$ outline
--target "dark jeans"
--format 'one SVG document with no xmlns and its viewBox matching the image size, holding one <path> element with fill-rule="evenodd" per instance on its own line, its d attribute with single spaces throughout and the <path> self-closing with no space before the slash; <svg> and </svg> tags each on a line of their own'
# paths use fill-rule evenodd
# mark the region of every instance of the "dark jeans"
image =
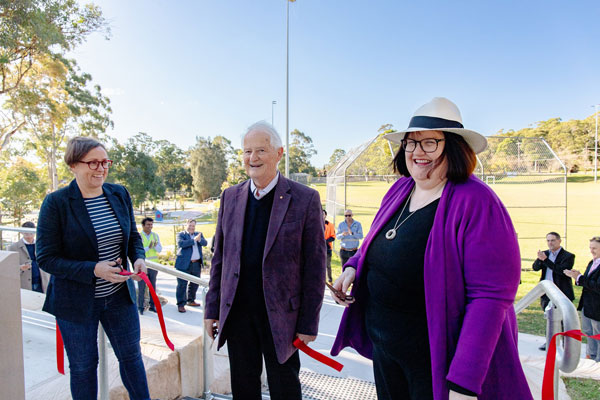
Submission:
<svg viewBox="0 0 600 400">
<path fill-rule="evenodd" d="M 348 260 L 350 258 L 356 254 L 357 250 L 349 251 L 341 249 L 340 250 L 340 254 L 342 268 L 344 265 Z"/>
<path fill-rule="evenodd" d="M 195 301 L 198 287 L 198 284 L 193 283 L 183 279 L 177 278 L 176 298 L 178 306 L 184 306 L 186 302 L 190 302 Z M 201 264 L 199 260 L 195 262 L 191 262 L 188 271 L 182 271 L 200 278 L 201 272 Z M 185 295 L 187 290 L 187 296 Z"/>
<path fill-rule="evenodd" d="M 147 284 L 141 279 L 138 283 L 138 303 L 137 305 L 139 310 L 144 310 L 145 291 Z M 147 275 L 151 283 L 156 291 L 156 280 L 158 271 L 148 268 Z M 150 296 L 149 303 L 149 307 L 151 310 L 155 310 L 155 306 L 151 294 Z"/>
<path fill-rule="evenodd" d="M 226 334 L 231 374 L 232 395 L 235 400 L 261 400 L 261 376 L 264 357 L 266 367 L 270 398 L 274 400 L 302 400 L 301 387 L 299 379 L 300 359 L 297 350 L 285 363 L 280 364 L 277 359 L 271 331 L 267 316 L 266 311 L 248 310 L 235 304 L 227 320 Z"/>
<path fill-rule="evenodd" d="M 326 263 L 327 277 L 328 282 L 332 283 L 332 277 L 331 264 L 332 254 L 329 250 L 327 253 Z"/>
<path fill-rule="evenodd" d="M 138 313 L 135 305 L 131 303 L 127 286 L 123 285 L 119 291 L 109 296 L 95 299 L 92 320 L 81 323 L 57 319 L 62 335 L 69 362 L 71 392 L 73 400 L 88 400 L 97 398 L 97 385 L 98 349 L 97 339 L 98 323 L 100 322 L 111 344 L 118 361 L 122 381 L 132 400 L 146 400 L 150 399 L 145 370 L 142 359 L 140 344 L 140 330 Z"/>
</svg>

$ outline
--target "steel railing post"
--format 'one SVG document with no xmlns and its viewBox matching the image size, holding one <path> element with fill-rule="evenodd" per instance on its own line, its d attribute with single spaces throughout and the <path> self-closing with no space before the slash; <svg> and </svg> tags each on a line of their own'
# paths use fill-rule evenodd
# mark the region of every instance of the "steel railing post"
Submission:
<svg viewBox="0 0 600 400">
<path fill-rule="evenodd" d="M 107 367 L 106 344 L 106 336 L 103 329 L 102 325 L 100 323 L 98 330 L 98 339 L 99 361 L 98 376 L 99 374 L 99 390 L 100 400 L 109 400 L 108 372 Z"/>
<path fill-rule="evenodd" d="M 206 330 L 203 330 L 202 352 L 203 362 L 202 360 L 203 376 L 203 400 L 209 400 L 214 399 L 210 390 L 210 382 L 208 362 L 209 354 L 211 346 L 211 338 L 207 335 Z M 203 312 L 206 313 L 206 296 L 208 292 L 208 287 L 203 287 L 202 291 L 203 307 Z"/>
</svg>

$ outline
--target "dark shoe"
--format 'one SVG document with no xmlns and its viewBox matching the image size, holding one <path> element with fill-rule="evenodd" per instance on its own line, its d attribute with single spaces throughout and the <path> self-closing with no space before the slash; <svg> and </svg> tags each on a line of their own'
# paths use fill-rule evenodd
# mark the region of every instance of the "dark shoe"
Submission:
<svg viewBox="0 0 600 400">
<path fill-rule="evenodd" d="M 538 349 L 542 351 L 546 351 L 546 343 L 543 344 L 543 345 L 538 348 Z"/>
<path fill-rule="evenodd" d="M 184 306 L 178 306 L 178 311 L 181 313 L 185 313 L 186 311 L 186 310 Z"/>
<path fill-rule="evenodd" d="M 155 308 L 149 308 L 149 311 L 152 312 L 156 313 L 157 312 Z"/>
<path fill-rule="evenodd" d="M 189 306 L 195 307 L 199 307 L 200 305 L 201 304 L 194 302 L 196 301 L 188 301 L 187 304 Z"/>
<path fill-rule="evenodd" d="M 142 308 L 139 309 L 139 314 L 142 315 L 143 315 L 144 311 L 144 309 Z"/>
</svg>

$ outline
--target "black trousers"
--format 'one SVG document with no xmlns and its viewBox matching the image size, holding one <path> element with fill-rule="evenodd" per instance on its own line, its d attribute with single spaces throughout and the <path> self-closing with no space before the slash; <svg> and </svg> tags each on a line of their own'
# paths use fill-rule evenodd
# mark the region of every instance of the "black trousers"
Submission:
<svg viewBox="0 0 600 400">
<path fill-rule="evenodd" d="M 379 307 L 368 304 L 366 316 L 367 332 L 373 344 L 373 366 L 378 400 L 433 400 L 431 364 L 427 327 L 425 316 L 388 312 Z"/>
<path fill-rule="evenodd" d="M 266 367 L 270 398 L 274 400 L 301 400 L 301 388 L 299 379 L 300 361 L 297 350 L 285 363 L 280 364 L 277 359 L 271 331 L 265 310 L 247 310 L 239 304 L 235 304 L 227 320 L 225 335 L 228 349 L 231 374 L 232 395 L 234 400 L 261 400 L 261 376 L 264 357 Z"/>
<path fill-rule="evenodd" d="M 340 255 L 341 262 L 342 268 L 344 265 L 348 260 L 350 258 L 356 254 L 357 250 L 348 251 L 346 250 L 340 249 L 339 255 Z"/>
</svg>

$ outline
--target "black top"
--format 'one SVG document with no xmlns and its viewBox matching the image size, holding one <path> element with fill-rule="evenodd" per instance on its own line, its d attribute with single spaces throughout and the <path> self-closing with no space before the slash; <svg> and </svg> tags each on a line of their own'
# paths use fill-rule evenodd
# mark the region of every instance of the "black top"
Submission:
<svg viewBox="0 0 600 400">
<path fill-rule="evenodd" d="M 400 207 L 376 236 L 369 247 L 365 261 L 367 268 L 367 282 L 369 293 L 366 314 L 367 331 L 375 345 L 383 345 L 389 353 L 407 367 L 419 371 L 430 371 L 430 355 L 426 314 L 424 279 L 424 257 L 428 239 L 439 203 L 439 199 L 418 210 L 397 229 L 395 239 L 389 240 L 384 236 L 396 223 L 406 201 Z M 474 393 L 448 381 L 448 388 L 463 394 L 474 396 Z M 411 214 L 408 205 L 400 217 L 400 222 Z"/>
<path fill-rule="evenodd" d="M 264 251 L 272 206 L 274 197 L 275 188 L 261 198 L 257 200 L 249 189 L 248 194 L 248 199 L 245 214 L 242 243 L 241 260 L 240 279 L 236 293 L 235 300 L 235 305 L 240 305 L 245 309 L 255 309 L 260 306 L 260 310 L 264 309 L 264 299 L 262 281 L 262 268 Z"/>
<path fill-rule="evenodd" d="M 396 231 L 396 237 L 392 240 L 388 240 L 385 236 L 388 231 L 393 228 L 403 207 L 403 204 L 376 236 L 369 247 L 366 257 L 366 264 L 368 268 L 367 282 L 370 295 L 369 301 L 375 306 L 387 308 L 391 311 L 413 314 L 425 315 L 424 270 L 424 256 L 428 238 L 432 227 L 439 199 L 413 213 Z M 400 218 L 400 222 L 411 214 L 407 206 Z"/>
</svg>

